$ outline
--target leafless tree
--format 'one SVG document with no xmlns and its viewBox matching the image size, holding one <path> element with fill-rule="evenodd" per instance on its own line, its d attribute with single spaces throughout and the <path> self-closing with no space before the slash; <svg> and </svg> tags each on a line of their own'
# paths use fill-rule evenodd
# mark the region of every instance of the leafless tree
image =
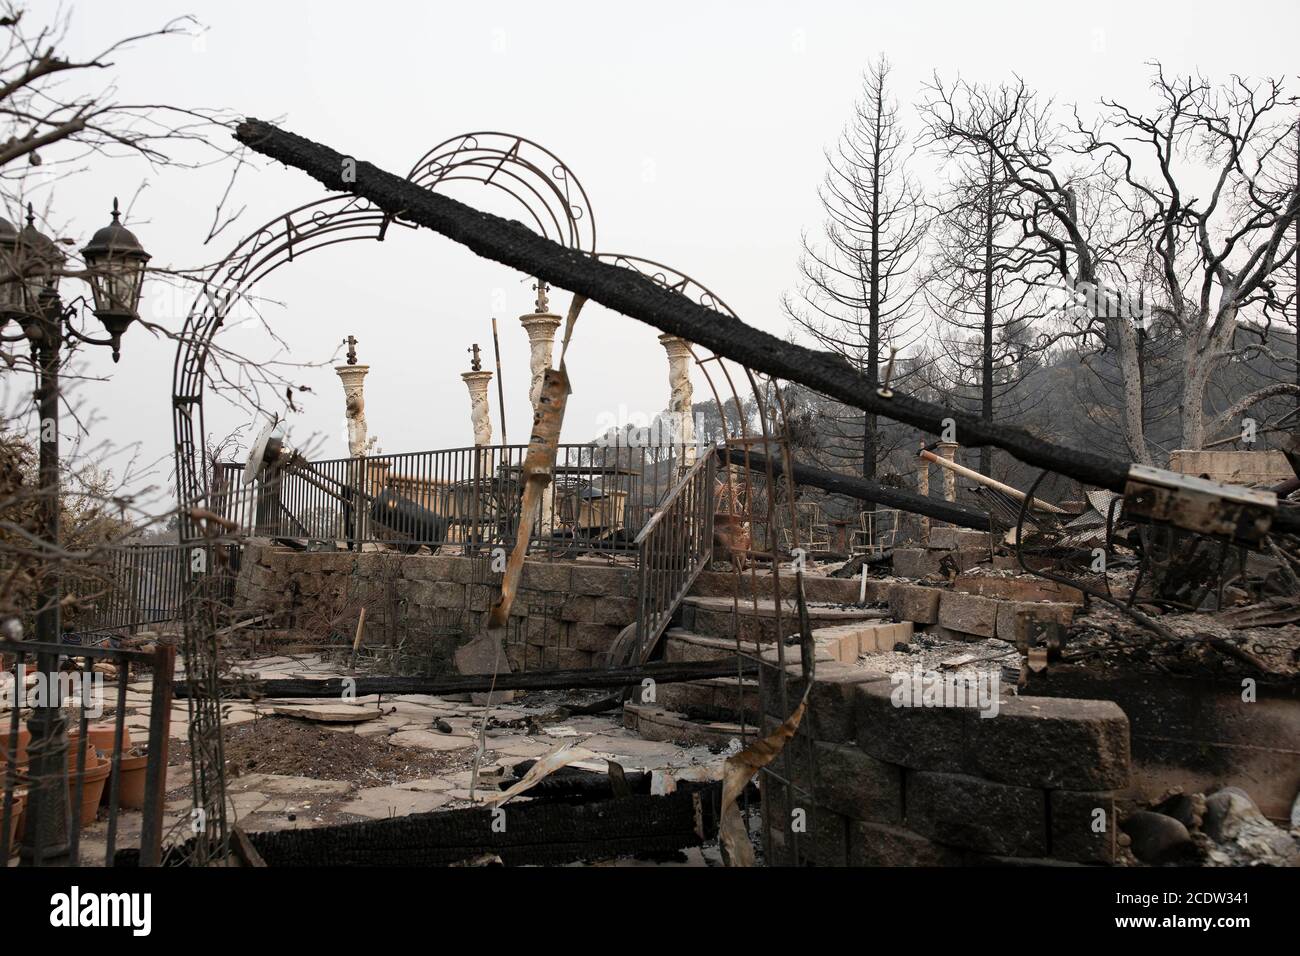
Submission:
<svg viewBox="0 0 1300 956">
<path fill-rule="evenodd" d="M 786 296 L 783 304 L 795 327 L 876 381 L 889 348 L 904 349 L 919 320 L 913 305 L 917 294 L 909 276 L 919 260 L 924 233 L 924 210 L 921 191 L 905 167 L 909 146 L 890 87 L 890 64 L 881 56 L 865 74 L 863 94 L 834 151 L 827 151 L 828 171 L 818 195 L 826 217 L 821 236 L 814 242 L 805 235 L 800 267 L 802 281 L 796 296 Z M 860 459 L 862 476 L 873 479 L 884 450 L 876 415 L 861 416 L 841 410 L 839 442 L 827 452 L 843 460 Z M 855 423 L 862 422 L 860 444 L 855 450 L 843 446 Z"/>
<path fill-rule="evenodd" d="M 1171 322 L 1179 337 L 1181 382 L 1179 445 L 1195 450 L 1261 400 L 1298 390 L 1292 383 L 1278 382 L 1243 395 L 1207 422 L 1207 390 L 1213 375 L 1241 354 L 1234 341 L 1239 322 L 1277 305 L 1278 274 L 1295 251 L 1291 235 L 1300 206 L 1297 188 L 1271 189 L 1267 175 L 1292 130 L 1294 101 L 1279 80 L 1250 81 L 1236 76 L 1218 86 L 1199 76 L 1168 78 L 1159 64 L 1152 64 L 1153 107 L 1149 111 L 1103 99 L 1097 119 L 1088 123 L 1077 109 L 1062 123 L 1052 102 L 1040 99 L 1019 80 L 993 89 L 933 80 L 924 107 L 930 126 L 943 139 L 990 152 L 1020 199 L 1012 214 L 1045 265 L 1038 281 L 1057 283 L 1074 294 L 1059 333 L 1083 346 L 1116 352 L 1122 379 L 1124 439 L 1135 460 L 1152 461 L 1144 426 L 1139 334 L 1147 318 Z M 970 123 L 966 102 L 976 102 L 982 122 Z"/>
<path fill-rule="evenodd" d="M 1034 327 L 1042 315 L 1041 295 L 1031 279 L 1036 258 L 1032 246 L 1026 248 L 1012 215 L 1017 195 L 991 150 L 940 136 L 936 141 L 948 172 L 949 183 L 936 199 L 937 216 L 922 286 L 928 305 L 949 332 L 937 337 L 944 354 L 943 368 L 950 398 L 969 403 L 972 395 L 984 420 L 1015 420 L 1014 400 L 1017 386 L 1033 371 L 1038 350 Z M 981 448 L 979 466 L 982 474 L 991 474 L 992 448 Z M 980 122 L 980 116 L 969 116 L 971 122 Z"/>
</svg>

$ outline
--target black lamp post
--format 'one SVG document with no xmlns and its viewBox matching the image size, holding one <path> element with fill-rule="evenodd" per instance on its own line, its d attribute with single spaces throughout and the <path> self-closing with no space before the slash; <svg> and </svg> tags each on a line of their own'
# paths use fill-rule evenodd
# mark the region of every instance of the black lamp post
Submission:
<svg viewBox="0 0 1300 956">
<path fill-rule="evenodd" d="M 57 646 L 61 637 L 62 570 L 57 550 L 60 542 L 59 421 L 59 374 L 64 343 L 111 347 L 114 362 L 119 358 L 121 336 L 136 317 L 145 265 L 150 258 L 130 231 L 120 224 L 116 199 L 111 224 L 97 231 L 83 252 L 97 316 L 110 336 L 103 339 L 89 337 L 72 325 L 78 310 L 76 301 L 65 308 L 57 289 L 67 259 L 55 242 L 37 230 L 31 208 L 21 233 L 0 217 L 0 330 L 13 319 L 21 326 L 22 336 L 2 336 L 6 341 L 29 340 L 38 377 L 35 396 L 39 415 L 39 470 L 38 533 L 53 551 L 37 585 L 36 642 Z M 26 865 L 71 863 L 68 837 L 72 821 L 66 774 L 66 724 L 56 689 L 59 660 L 57 649 L 38 652 L 37 666 L 45 675 L 46 692 L 29 721 L 31 777 L 29 816 L 19 860 Z"/>
</svg>

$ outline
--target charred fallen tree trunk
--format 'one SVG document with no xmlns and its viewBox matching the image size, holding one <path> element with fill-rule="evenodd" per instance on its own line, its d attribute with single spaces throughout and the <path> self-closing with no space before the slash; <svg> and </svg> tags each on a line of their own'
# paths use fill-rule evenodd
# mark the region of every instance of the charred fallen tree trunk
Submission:
<svg viewBox="0 0 1300 956">
<path fill-rule="evenodd" d="M 729 358 L 753 370 L 798 383 L 854 407 L 910 425 L 931 434 L 950 433 L 964 447 L 998 447 L 1026 464 L 1125 494 L 1132 463 L 1046 442 L 1020 428 L 986 421 L 948 407 L 926 402 L 879 386 L 841 357 L 786 341 L 698 303 L 631 269 L 612 264 L 538 235 L 519 222 L 486 213 L 426 189 L 406 179 L 265 122 L 250 118 L 236 127 L 235 138 L 257 152 L 307 173 L 329 189 L 364 197 L 387 214 L 439 232 L 482 256 L 536 277 Z M 1277 508 L 1273 520 L 1279 531 L 1300 531 L 1300 509 Z"/>
<path fill-rule="evenodd" d="M 684 682 L 708 678 L 743 676 L 757 674 L 757 662 L 734 656 L 715 660 L 679 662 L 652 662 L 641 665 L 604 669 L 581 669 L 474 675 L 451 675 L 431 677 L 376 677 L 313 679 L 229 680 L 221 682 L 222 699 L 275 697 L 286 698 L 329 698 L 340 700 L 346 695 L 361 696 L 376 694 L 417 694 L 440 695 L 510 690 L 558 690 L 628 686 L 649 679 L 661 684 Z M 181 680 L 174 684 L 174 697 L 181 698 L 192 696 L 189 682 Z"/>
<path fill-rule="evenodd" d="M 609 264 L 534 233 L 519 222 L 489 214 L 419 186 L 406 179 L 265 122 L 250 118 L 236 127 L 235 138 L 257 152 L 307 173 L 329 189 L 363 196 L 390 215 L 432 229 L 465 246 L 477 254 L 576 293 L 761 372 L 800 383 L 853 406 L 939 435 L 950 418 L 955 423 L 957 439 L 963 446 L 997 446 L 1029 464 L 1059 472 L 1090 484 L 1123 492 L 1130 463 L 1047 443 L 1016 427 L 990 424 L 963 412 L 882 389 L 840 357 L 793 344 L 698 303 L 629 268 Z M 354 181 L 344 180 L 344 169 L 355 173 Z"/>
<path fill-rule="evenodd" d="M 716 837 L 721 784 L 712 784 L 663 796 L 639 795 L 575 804 L 547 801 L 510 803 L 497 814 L 492 808 L 472 808 L 313 828 L 247 833 L 248 841 L 268 867 L 309 866 L 449 866 L 493 854 L 505 865 L 551 865 L 638 855 L 659 855 L 702 845 Z M 164 856 L 162 865 L 184 865 L 192 842 L 171 848 Z M 117 866 L 138 866 L 138 850 L 121 850 L 114 859 Z"/>
<path fill-rule="evenodd" d="M 887 506 L 919 514 L 962 527 L 983 531 L 990 531 L 990 523 L 987 515 L 946 501 L 938 500 L 883 486 L 865 479 L 847 476 L 815 467 L 794 463 L 791 476 L 796 484 L 805 485 L 853 498 L 878 502 Z M 767 455 L 739 448 L 726 448 L 719 451 L 721 457 L 733 464 L 745 466 L 757 471 L 764 471 L 768 465 Z M 778 478 L 784 474 L 784 465 L 780 459 L 772 459 L 771 464 L 774 475 Z"/>
</svg>

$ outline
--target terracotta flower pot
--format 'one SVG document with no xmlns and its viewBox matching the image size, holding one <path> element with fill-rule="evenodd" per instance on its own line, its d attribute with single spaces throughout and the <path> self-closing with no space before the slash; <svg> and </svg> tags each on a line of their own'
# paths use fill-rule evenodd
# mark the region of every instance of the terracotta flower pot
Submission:
<svg viewBox="0 0 1300 956">
<path fill-rule="evenodd" d="M 111 754 L 114 748 L 114 735 L 115 725 L 112 720 L 92 723 L 88 724 L 88 736 L 90 745 L 99 751 Z M 131 743 L 130 729 L 123 724 L 121 736 L 121 745 L 124 750 L 130 748 Z M 70 752 L 75 752 L 76 742 L 80 736 L 79 727 L 74 726 L 69 730 Z"/>
<path fill-rule="evenodd" d="M 129 756 L 124 753 L 120 760 L 119 804 L 122 808 L 143 809 L 145 802 L 145 784 L 146 768 L 148 759 L 147 755 Z"/>
<path fill-rule="evenodd" d="M 16 747 L 17 745 L 16 762 L 20 765 L 25 764 L 27 759 L 27 749 L 30 742 L 30 733 L 27 729 L 20 727 L 17 734 Z M 8 720 L 3 723 L 3 730 L 0 730 L 0 768 L 7 764 L 11 743 L 8 728 Z"/>
<path fill-rule="evenodd" d="M 80 818 L 80 825 L 84 827 L 94 822 L 97 816 L 99 804 L 112 766 L 108 759 L 96 756 L 92 765 L 92 755 L 88 754 L 85 773 L 82 778 L 82 794 Z M 69 795 L 75 798 L 77 783 L 77 776 L 74 763 L 69 770 Z"/>
</svg>

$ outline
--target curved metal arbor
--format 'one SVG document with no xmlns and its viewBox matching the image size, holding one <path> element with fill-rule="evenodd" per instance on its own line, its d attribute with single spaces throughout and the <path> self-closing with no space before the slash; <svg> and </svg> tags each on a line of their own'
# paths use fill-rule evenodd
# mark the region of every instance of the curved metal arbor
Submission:
<svg viewBox="0 0 1300 956">
<path fill-rule="evenodd" d="M 184 589 L 183 660 L 192 691 L 188 699 L 196 828 L 203 838 L 195 841 L 195 864 L 227 852 L 228 830 L 225 812 L 218 650 L 211 636 L 217 629 L 216 575 L 208 573 L 223 557 L 218 530 L 202 518 L 209 491 L 203 407 L 205 371 L 214 338 L 234 306 L 247 301 L 251 287 L 270 273 L 306 253 L 340 243 L 366 239 L 382 241 L 393 223 L 412 229 L 361 198 L 339 193 L 295 208 L 274 218 L 241 241 L 210 273 L 187 318 L 175 360 L 172 396 L 180 538 L 189 556 L 189 584 Z M 716 294 L 684 273 L 640 256 L 595 252 L 595 222 L 586 192 L 567 166 L 552 153 L 527 138 L 496 132 L 474 132 L 447 139 L 416 161 L 407 178 L 431 191 L 459 182 L 475 182 L 504 192 L 521 205 L 530 222 L 542 235 L 602 259 L 635 269 L 665 286 L 710 307 L 735 314 Z M 709 353 L 702 355 L 690 348 L 718 407 L 725 441 L 745 447 L 763 445 L 770 463 L 773 450 L 784 448 L 784 412 L 777 383 L 759 379 L 748 369 L 732 369 L 722 357 Z M 766 494 L 763 517 L 753 514 L 753 494 L 744 494 L 745 518 L 773 528 L 774 495 Z M 751 392 L 757 421 L 752 424 L 735 384 L 743 378 Z M 790 483 L 788 467 L 782 480 L 773 477 L 769 463 L 767 489 Z"/>
</svg>

